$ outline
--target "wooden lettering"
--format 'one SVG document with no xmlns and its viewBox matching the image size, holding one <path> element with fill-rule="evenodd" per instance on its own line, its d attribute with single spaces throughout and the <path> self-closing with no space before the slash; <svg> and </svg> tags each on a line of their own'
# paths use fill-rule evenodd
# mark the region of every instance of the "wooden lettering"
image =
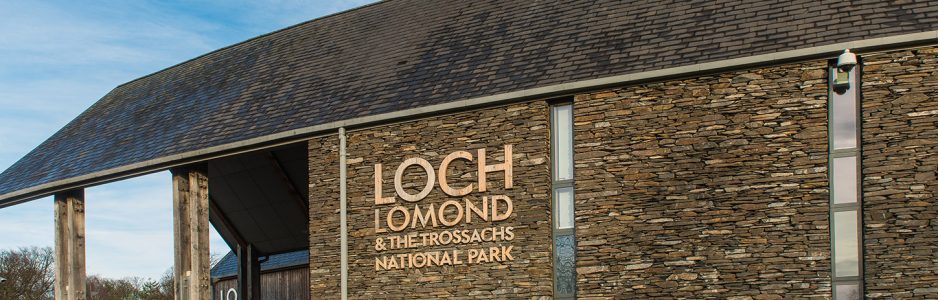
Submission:
<svg viewBox="0 0 938 300">
<path fill-rule="evenodd" d="M 376 205 L 390 204 L 395 202 L 395 197 L 383 197 L 383 183 L 382 168 L 382 164 L 375 164 L 374 173 L 374 183 L 375 189 L 374 193 L 375 197 L 374 201 Z"/>
<path fill-rule="evenodd" d="M 399 166 L 395 174 L 394 182 L 397 194 L 404 200 L 410 202 L 416 202 L 426 197 L 432 190 L 435 183 L 435 172 L 429 162 L 422 158 L 416 157 L 405 160 L 400 166 Z M 417 165 L 423 168 L 426 174 L 427 178 L 425 186 L 418 194 L 414 195 L 408 194 L 403 187 L 402 180 L 405 170 L 412 165 Z"/>
<path fill-rule="evenodd" d="M 427 227 L 428 220 L 433 227 L 438 227 L 436 215 L 436 211 L 434 209 L 434 205 L 430 204 L 425 214 L 419 209 L 419 205 L 414 206 L 413 220 L 412 221 L 411 228 L 416 228 L 418 219 L 423 228 Z"/>
<path fill-rule="evenodd" d="M 386 264 L 387 257 L 376 257 L 375 260 L 375 270 L 377 271 L 382 270 L 386 270 L 388 269 L 387 262 Z"/>
<path fill-rule="evenodd" d="M 448 195 L 453 196 L 463 196 L 472 192 L 473 188 L 473 183 L 467 186 L 457 190 L 449 186 L 447 179 L 448 168 L 451 162 L 456 159 L 464 159 L 471 162 L 472 160 L 472 154 L 466 151 L 457 151 L 451 153 L 444 158 L 440 165 L 438 175 L 438 180 L 442 191 Z"/>
<path fill-rule="evenodd" d="M 497 247 L 490 247 L 489 252 L 489 256 L 490 260 L 501 261 L 502 261 L 501 256 L 500 249 Z"/>
<path fill-rule="evenodd" d="M 509 246 L 505 247 L 506 246 L 501 246 L 502 260 L 505 261 L 510 261 L 514 259 L 512 255 L 511 256 L 511 251 L 513 248 L 513 246 Z"/>
<path fill-rule="evenodd" d="M 465 199 L 466 223 L 472 223 L 471 216 L 475 214 L 480 217 L 484 221 L 489 221 L 488 208 L 488 196 L 483 196 L 482 208 L 480 209 L 473 203 L 469 199 Z"/>
<path fill-rule="evenodd" d="M 474 261 L 478 256 L 479 251 L 476 249 L 469 249 L 467 253 L 468 257 L 468 263 L 471 264 L 474 262 Z"/>
<path fill-rule="evenodd" d="M 379 218 L 380 211 L 379 209 L 375 209 L 374 225 L 375 233 L 385 233 L 388 231 L 380 226 L 380 216 Z"/>
<path fill-rule="evenodd" d="M 492 214 L 491 221 L 500 221 L 505 220 L 511 216 L 513 212 L 513 205 L 512 201 L 508 196 L 502 195 L 497 195 L 491 197 L 492 207 Z M 506 209 L 505 213 L 499 213 L 498 204 L 500 201 L 505 203 Z"/>
<path fill-rule="evenodd" d="M 457 201 L 453 200 L 448 200 L 442 204 L 439 208 L 439 221 L 445 226 L 453 226 L 457 224 L 463 217 L 464 212 L 462 207 Z M 456 217 L 451 220 L 446 220 L 445 213 L 446 208 L 451 206 L 457 208 Z"/>
<path fill-rule="evenodd" d="M 397 232 L 402 230 L 406 228 L 411 222 L 411 217 L 409 212 L 402 206 L 395 206 L 388 212 L 386 220 L 389 228 L 393 231 Z M 403 222 L 398 225 L 394 224 L 394 213 L 400 211 L 404 218 Z"/>
<path fill-rule="evenodd" d="M 500 171 L 504 171 L 505 184 L 504 185 L 505 189 L 511 189 L 513 186 L 513 180 L 512 145 L 504 145 L 504 162 L 500 164 L 488 165 L 486 163 L 486 152 L 485 148 L 478 149 L 478 183 L 480 192 L 485 192 L 487 188 L 486 174 L 490 172 Z"/>
</svg>

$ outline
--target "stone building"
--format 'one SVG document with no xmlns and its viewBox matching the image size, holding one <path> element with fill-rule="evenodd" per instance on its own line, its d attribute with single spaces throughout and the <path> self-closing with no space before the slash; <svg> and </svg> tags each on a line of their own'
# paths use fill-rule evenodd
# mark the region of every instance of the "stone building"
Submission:
<svg viewBox="0 0 938 300">
<path fill-rule="evenodd" d="M 58 296 L 80 296 L 83 277 L 83 188 L 160 170 L 173 170 L 178 294 L 208 300 L 207 226 L 211 222 L 238 255 L 238 286 L 242 299 L 260 298 L 260 257 L 308 249 L 310 299 L 504 299 L 675 299 L 935 299 L 938 291 L 938 7 L 927 1 L 444 1 L 393 0 L 320 18 L 227 47 L 119 86 L 0 176 L 0 207 L 55 194 L 57 206 Z"/>
</svg>

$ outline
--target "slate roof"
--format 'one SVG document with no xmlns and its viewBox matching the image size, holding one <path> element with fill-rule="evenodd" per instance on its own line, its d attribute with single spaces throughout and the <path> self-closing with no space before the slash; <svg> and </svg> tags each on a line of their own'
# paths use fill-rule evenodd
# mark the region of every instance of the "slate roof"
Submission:
<svg viewBox="0 0 938 300">
<path fill-rule="evenodd" d="M 262 272 L 271 270 L 304 265 L 308 266 L 309 262 L 309 250 L 301 250 L 299 251 L 291 252 L 273 255 L 269 256 L 267 260 L 261 263 L 260 266 Z M 210 273 L 212 278 L 222 278 L 226 277 L 237 276 L 237 255 L 233 252 L 229 252 L 211 269 Z"/>
<path fill-rule="evenodd" d="M 938 7 L 925 0 L 893 1 L 790 0 L 770 1 L 728 0 L 582 1 L 554 0 L 534 1 L 394 0 L 379 3 L 307 22 L 230 46 L 127 83 L 116 88 L 0 175 L 0 195 L 54 182 L 201 149 L 347 119 L 563 83 L 851 41 L 938 29 Z M 0 196 L 0 207 L 16 199 Z"/>
</svg>

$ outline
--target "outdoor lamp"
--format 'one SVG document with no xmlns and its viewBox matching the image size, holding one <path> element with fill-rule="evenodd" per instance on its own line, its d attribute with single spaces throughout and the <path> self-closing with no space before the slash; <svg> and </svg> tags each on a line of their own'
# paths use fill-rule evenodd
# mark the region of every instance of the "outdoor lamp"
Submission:
<svg viewBox="0 0 938 300">
<path fill-rule="evenodd" d="M 842 90 L 844 91 L 849 88 L 850 82 L 849 74 L 852 68 L 857 65 L 857 58 L 855 53 L 851 53 L 849 49 L 845 49 L 843 53 L 838 57 L 837 63 L 837 67 L 835 73 L 833 85 L 835 89 Z"/>
</svg>

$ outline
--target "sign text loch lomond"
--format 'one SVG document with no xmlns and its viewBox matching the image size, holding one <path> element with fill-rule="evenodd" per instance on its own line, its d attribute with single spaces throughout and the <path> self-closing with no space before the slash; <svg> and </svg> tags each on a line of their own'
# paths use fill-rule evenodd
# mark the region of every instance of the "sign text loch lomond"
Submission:
<svg viewBox="0 0 938 300">
<path fill-rule="evenodd" d="M 487 174 L 504 172 L 504 190 L 513 189 L 512 145 L 504 145 L 504 163 L 492 164 L 486 162 L 486 152 L 484 148 L 476 149 L 475 155 L 468 151 L 457 151 L 447 154 L 435 169 L 428 160 L 420 157 L 409 158 L 399 165 L 394 174 L 395 196 L 383 197 L 383 166 L 379 162 L 374 169 L 374 228 L 375 232 L 374 249 L 378 254 L 375 259 L 375 270 L 403 269 L 513 261 L 513 246 L 503 244 L 515 238 L 514 228 L 510 226 L 497 226 L 499 222 L 507 220 L 513 216 L 513 202 L 509 195 L 488 193 Z M 477 180 L 473 183 L 457 188 L 450 185 L 448 180 L 451 162 L 463 160 L 470 164 L 475 163 L 477 167 Z M 402 181 L 406 170 L 411 167 L 419 167 L 422 171 L 421 176 L 426 179 L 423 187 L 417 194 L 410 194 L 404 189 Z M 446 196 L 442 203 L 427 203 L 423 201 L 434 189 L 437 184 Z M 387 250 L 415 249 L 408 253 L 379 255 Z M 415 250 L 429 247 L 446 247 L 446 250 L 430 251 Z M 480 243 L 495 243 L 496 246 L 480 247 Z"/>
</svg>

